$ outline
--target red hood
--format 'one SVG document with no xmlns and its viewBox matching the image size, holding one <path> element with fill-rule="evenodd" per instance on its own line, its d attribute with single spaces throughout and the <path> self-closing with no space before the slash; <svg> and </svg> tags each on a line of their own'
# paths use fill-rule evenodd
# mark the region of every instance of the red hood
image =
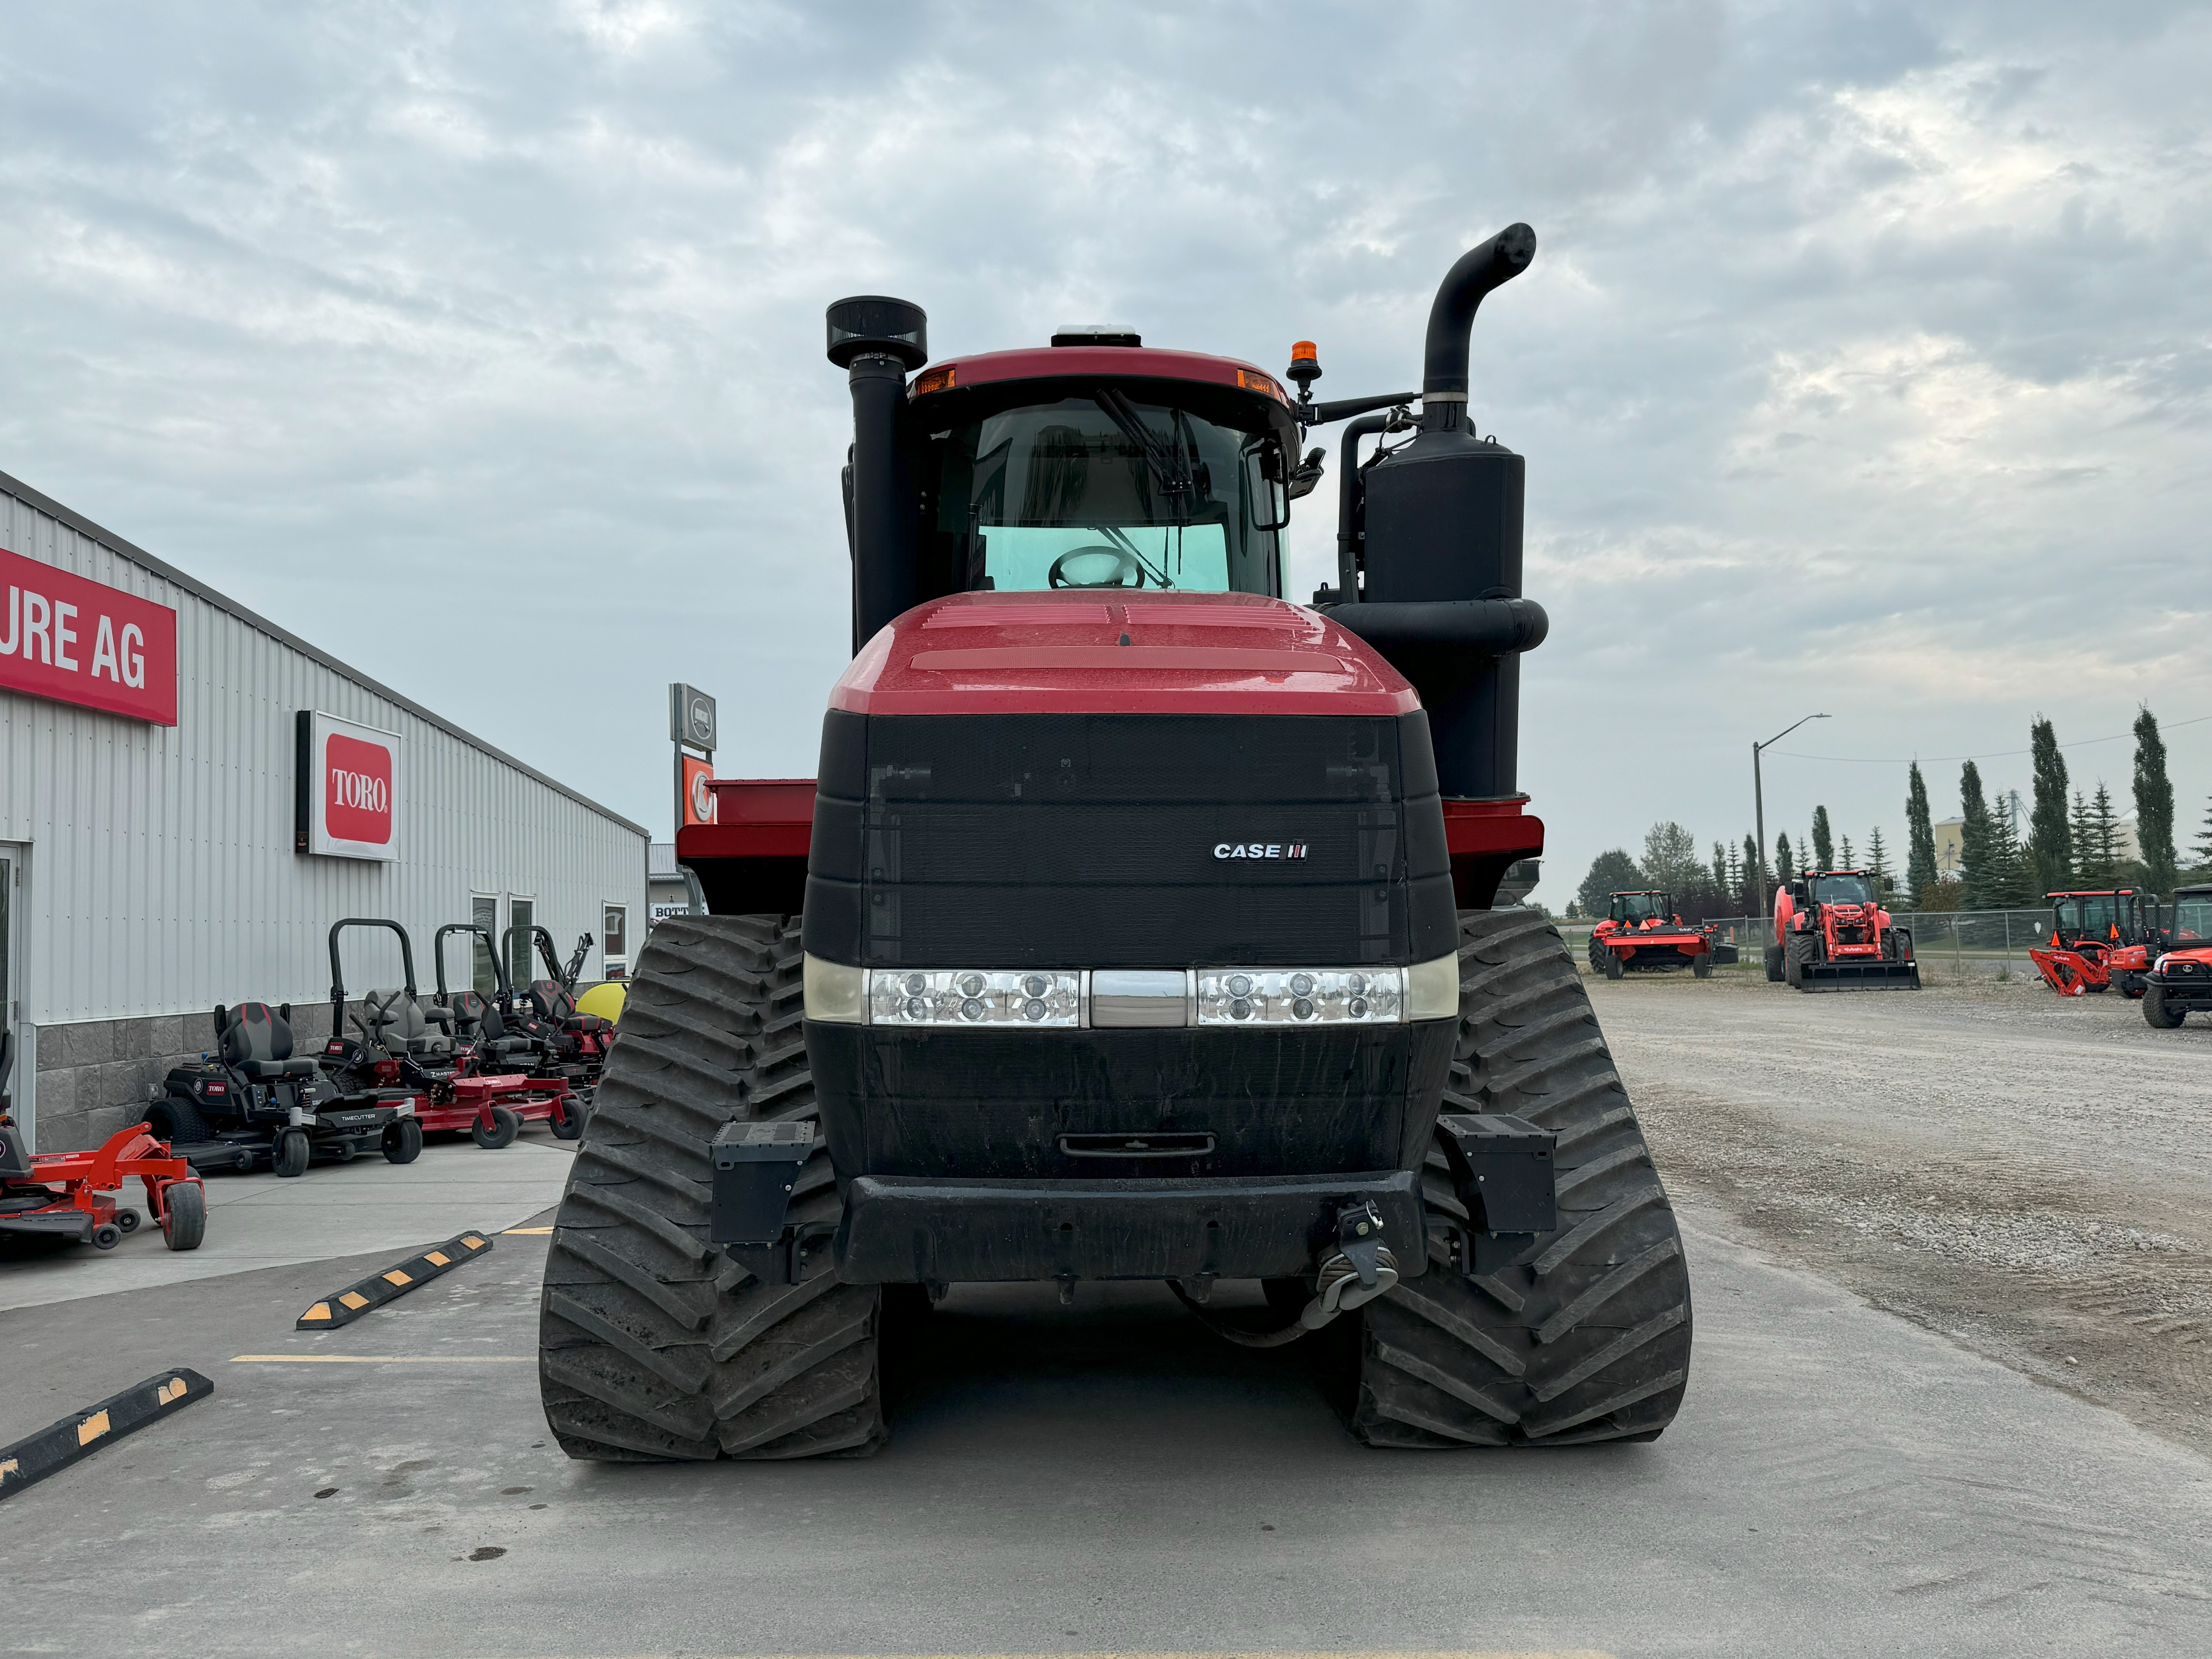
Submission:
<svg viewBox="0 0 2212 1659">
<path fill-rule="evenodd" d="M 1420 707 L 1412 686 L 1366 643 L 1310 609 L 1252 593 L 1049 592 L 964 593 L 928 602 L 902 615 L 868 641 L 833 688 L 830 707 L 862 714 L 1090 713 L 1325 714 L 1395 716 Z"/>
</svg>

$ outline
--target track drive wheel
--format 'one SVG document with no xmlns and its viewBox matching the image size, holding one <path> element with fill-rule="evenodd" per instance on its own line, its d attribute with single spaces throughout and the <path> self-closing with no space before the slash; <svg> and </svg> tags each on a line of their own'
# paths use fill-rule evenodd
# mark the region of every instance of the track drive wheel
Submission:
<svg viewBox="0 0 2212 1659">
<path fill-rule="evenodd" d="M 503 1106 L 494 1105 L 489 1109 L 490 1124 L 488 1127 L 480 1118 L 470 1125 L 470 1134 L 479 1146 L 493 1150 L 501 1149 L 513 1143 L 520 1133 L 520 1121 L 513 1111 Z"/>
<path fill-rule="evenodd" d="M 177 1181 L 167 1185 L 161 1194 L 166 1212 L 162 1225 L 166 1246 L 170 1251 L 186 1251 L 197 1249 L 204 1238 L 207 1214 L 204 1189 L 198 1181 Z"/>
<path fill-rule="evenodd" d="M 410 1164 L 419 1155 L 423 1146 L 423 1133 L 420 1121 L 410 1115 L 397 1119 L 386 1124 L 380 1138 L 380 1150 L 386 1161 L 396 1165 Z"/>
<path fill-rule="evenodd" d="M 278 1176 L 290 1178 L 304 1175 L 309 1164 L 311 1152 L 309 1139 L 304 1128 L 288 1127 L 279 1132 L 272 1148 L 272 1169 Z"/>
<path fill-rule="evenodd" d="M 796 1285 L 763 1284 L 708 1242 L 711 1181 L 708 1144 L 725 1121 L 814 1121 L 818 1115 L 803 1035 L 800 929 L 797 915 L 672 917 L 655 926 L 629 985 L 620 1041 L 608 1059 L 556 1220 L 545 1276 L 540 1334 L 541 1389 L 549 1425 L 569 1456 L 603 1462 L 868 1455 L 886 1438 L 878 1361 L 884 1298 L 878 1287 L 839 1281 L 825 1243 L 806 1251 Z M 793 1222 L 836 1224 L 842 1212 L 826 1152 L 819 1146 L 796 1180 L 788 1214 Z"/>
<path fill-rule="evenodd" d="M 1443 1110 L 1518 1115 L 1556 1133 L 1559 1229 L 1534 1241 L 1514 1262 L 1488 1278 L 1462 1278 L 1441 1239 L 1431 1239 L 1430 1267 L 1362 1310 L 1360 1369 L 1351 1427 L 1372 1446 L 1548 1445 L 1656 1437 L 1675 1416 L 1686 1387 L 1692 1329 L 1688 1279 L 1676 1221 L 1578 976 L 1556 930 L 1538 910 L 1520 908 L 1460 914 L 1462 1006 L 1458 1039 Z M 1465 1220 L 1440 1154 L 1431 1154 L 1425 1177 L 1425 1202 L 1435 1219 Z"/>
<path fill-rule="evenodd" d="M 1766 979 L 1769 982 L 1782 983 L 1785 977 L 1785 965 L 1784 951 L 1780 945 L 1770 945 L 1764 950 L 1764 963 Z"/>
<path fill-rule="evenodd" d="M 2154 983 L 2147 983 L 2142 1000 L 2143 1014 L 2148 1024 L 2159 1029 L 2176 1029 L 2185 1022 L 2186 1010 L 2168 1009 L 2162 988 Z"/>
</svg>

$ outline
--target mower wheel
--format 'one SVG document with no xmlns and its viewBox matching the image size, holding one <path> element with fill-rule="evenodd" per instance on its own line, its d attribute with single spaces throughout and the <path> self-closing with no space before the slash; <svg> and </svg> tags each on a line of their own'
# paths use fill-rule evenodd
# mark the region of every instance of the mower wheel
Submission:
<svg viewBox="0 0 2212 1659">
<path fill-rule="evenodd" d="M 2147 984 L 2142 1001 L 2144 1018 L 2148 1024 L 2158 1029 L 2174 1029 L 2182 1025 L 2185 1018 L 2186 1010 L 2171 1010 L 2167 1008 L 2162 988 L 2155 984 Z"/>
<path fill-rule="evenodd" d="M 1516 1114 L 1557 1133 L 1558 1230 L 1533 1240 L 1512 1262 L 1487 1277 L 1465 1277 L 1442 1258 L 1337 1325 L 1357 1324 L 1360 1358 L 1351 1429 L 1369 1445 L 1418 1448 L 1652 1440 L 1672 1421 L 1686 1391 L 1692 1333 L 1689 1285 L 1677 1223 L 1570 955 L 1540 911 L 1519 908 L 1459 914 L 1462 1015 L 1443 1109 L 1449 1113 Z M 1441 1152 L 1431 1152 L 1423 1174 L 1425 1206 L 1434 1220 L 1468 1223 Z"/>
<path fill-rule="evenodd" d="M 302 1176 L 308 1168 L 311 1154 L 309 1138 L 304 1129 L 288 1127 L 278 1133 L 272 1149 L 272 1169 L 277 1176 L 289 1178 Z"/>
<path fill-rule="evenodd" d="M 112 1250 L 118 1246 L 123 1237 L 123 1231 L 113 1223 L 102 1223 L 94 1228 L 91 1237 L 92 1243 L 100 1250 Z"/>
<path fill-rule="evenodd" d="M 212 1130 L 191 1101 L 170 1098 L 155 1102 L 148 1106 L 145 1115 L 150 1136 L 172 1146 L 199 1144 L 214 1139 Z"/>
<path fill-rule="evenodd" d="M 135 1232 L 142 1224 L 143 1218 L 135 1208 L 120 1207 L 116 1213 L 116 1223 L 125 1235 Z"/>
<path fill-rule="evenodd" d="M 1711 978 L 1713 969 L 1713 963 L 1711 955 L 1708 952 L 1693 958 L 1692 963 L 1693 976 L 1700 981 Z"/>
<path fill-rule="evenodd" d="M 1625 966 L 1619 954 L 1609 950 L 1605 952 L 1602 971 L 1608 981 L 1620 981 L 1625 977 Z"/>
<path fill-rule="evenodd" d="M 813 1121 L 818 1117 L 803 1034 L 800 918 L 756 915 L 672 917 L 655 927 L 628 983 L 621 1038 L 610 1055 L 557 1217 L 544 1274 L 540 1334 L 540 1380 L 547 1421 L 568 1456 L 607 1462 L 868 1455 L 885 1439 L 879 1356 L 886 1327 L 898 1330 L 879 1286 L 841 1282 L 825 1239 L 804 1251 L 794 1285 L 769 1284 L 738 1269 L 707 1240 L 712 1186 L 708 1145 L 730 1121 Z M 787 1218 L 794 1225 L 836 1227 L 842 1212 L 826 1149 L 818 1146 L 795 1180 Z"/>
<path fill-rule="evenodd" d="M 381 1150 L 384 1157 L 391 1164 L 402 1165 L 412 1163 L 420 1154 L 423 1143 L 423 1133 L 419 1121 L 411 1115 L 398 1119 L 386 1126 L 381 1137 Z"/>
<path fill-rule="evenodd" d="M 1785 976 L 1785 965 L 1783 948 L 1778 945 L 1766 947 L 1764 952 L 1764 963 L 1766 979 L 1769 982 L 1782 983 Z"/>
<path fill-rule="evenodd" d="M 583 1129 L 583 1109 L 577 1097 L 571 1095 L 557 1103 L 555 1115 L 548 1123 L 554 1137 L 558 1139 L 571 1141 L 580 1139 Z"/>
<path fill-rule="evenodd" d="M 471 1136 L 479 1146 L 492 1150 L 502 1149 L 514 1142 L 520 1132 L 520 1121 L 515 1114 L 507 1108 L 495 1105 L 489 1109 L 490 1126 L 487 1130 L 481 1118 L 471 1125 Z"/>
<path fill-rule="evenodd" d="M 204 1236 L 207 1212 L 204 1188 L 198 1181 L 170 1183 L 162 1194 L 167 1212 L 163 1229 L 167 1249 L 184 1252 L 198 1248 Z"/>
</svg>

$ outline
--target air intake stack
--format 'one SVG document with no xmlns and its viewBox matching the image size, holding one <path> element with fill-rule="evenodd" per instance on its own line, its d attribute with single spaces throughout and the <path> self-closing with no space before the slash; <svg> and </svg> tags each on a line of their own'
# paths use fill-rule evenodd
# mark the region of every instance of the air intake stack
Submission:
<svg viewBox="0 0 2212 1659">
<path fill-rule="evenodd" d="M 1433 302 L 1426 335 L 1421 425 L 1418 436 L 1364 470 L 1364 582 L 1358 601 L 1333 608 L 1333 617 L 1376 646 L 1414 684 L 1429 714 L 1442 792 L 1448 799 L 1497 800 L 1517 796 L 1518 654 L 1540 643 L 1549 625 L 1542 607 L 1522 597 L 1524 458 L 1475 434 L 1467 418 L 1469 333 L 1481 299 L 1529 266 L 1536 240 L 1529 226 L 1516 222 L 1461 258 L 1446 276 Z"/>
</svg>

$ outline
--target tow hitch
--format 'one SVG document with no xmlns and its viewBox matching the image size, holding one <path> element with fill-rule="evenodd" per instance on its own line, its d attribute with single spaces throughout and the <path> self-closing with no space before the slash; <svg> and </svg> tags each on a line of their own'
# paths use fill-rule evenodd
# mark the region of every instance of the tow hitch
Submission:
<svg viewBox="0 0 2212 1659">
<path fill-rule="evenodd" d="M 1249 1332 L 1218 1319 L 1200 1305 L 1212 1286 L 1205 1284 L 1195 1296 L 1181 1282 L 1170 1280 L 1170 1288 L 1190 1311 L 1216 1334 L 1243 1346 L 1271 1347 L 1285 1345 L 1384 1294 L 1400 1281 L 1395 1256 L 1384 1242 L 1385 1220 L 1373 1200 L 1360 1200 L 1340 1206 L 1335 1218 L 1337 1251 L 1321 1262 L 1316 1275 L 1316 1292 L 1291 1323 L 1272 1331 Z"/>
</svg>

